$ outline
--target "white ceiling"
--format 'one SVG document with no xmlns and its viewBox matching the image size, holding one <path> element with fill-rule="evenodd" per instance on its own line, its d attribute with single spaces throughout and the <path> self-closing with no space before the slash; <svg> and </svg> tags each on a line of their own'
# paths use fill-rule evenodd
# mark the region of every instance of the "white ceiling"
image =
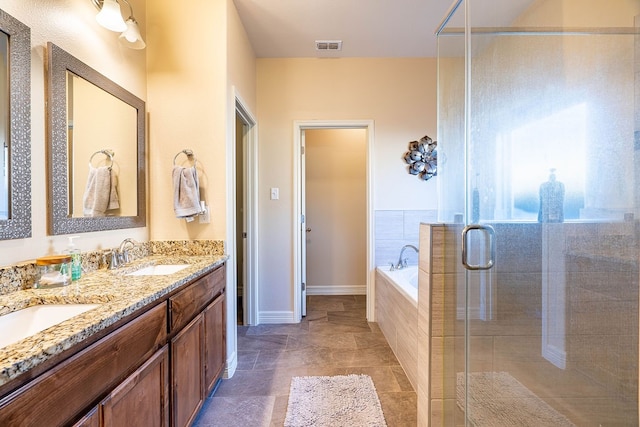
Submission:
<svg viewBox="0 0 640 427">
<path fill-rule="evenodd" d="M 434 32 L 455 0 L 234 0 L 235 4 L 257 57 L 436 57 L 436 39 Z M 474 0 L 475 10 L 487 16 L 483 23 L 495 25 L 510 23 L 533 0 Z M 343 40 L 343 47 L 341 52 L 315 51 L 315 40 Z"/>
</svg>

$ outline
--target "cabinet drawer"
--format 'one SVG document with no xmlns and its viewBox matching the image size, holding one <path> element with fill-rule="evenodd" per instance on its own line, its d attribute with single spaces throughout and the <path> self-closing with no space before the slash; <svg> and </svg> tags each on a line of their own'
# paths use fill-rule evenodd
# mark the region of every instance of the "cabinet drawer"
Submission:
<svg viewBox="0 0 640 427">
<path fill-rule="evenodd" d="M 170 330 L 172 333 L 179 330 L 187 324 L 207 306 L 213 299 L 224 291 L 225 283 L 225 266 L 223 265 L 205 276 L 197 280 L 185 289 L 172 296 L 169 301 L 170 307 Z"/>
<path fill-rule="evenodd" d="M 139 366 L 166 342 L 167 307 L 163 302 L 85 349 L 81 351 L 17 390 L 0 401 L 0 426 L 30 425 L 37 426 L 69 424 L 73 421 L 126 376 Z"/>
</svg>

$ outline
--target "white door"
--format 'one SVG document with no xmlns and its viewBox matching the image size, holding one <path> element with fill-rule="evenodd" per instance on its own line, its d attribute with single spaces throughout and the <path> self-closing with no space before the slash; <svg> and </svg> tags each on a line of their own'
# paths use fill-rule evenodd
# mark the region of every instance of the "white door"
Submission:
<svg viewBox="0 0 640 427">
<path fill-rule="evenodd" d="M 306 246 L 307 234 L 311 229 L 307 228 L 306 213 L 306 181 L 304 178 L 306 175 L 305 150 L 305 132 L 304 128 L 301 132 L 301 146 L 300 150 L 301 156 L 300 162 L 301 166 L 301 174 L 302 178 L 301 183 L 301 203 L 300 210 L 301 214 L 300 221 L 300 229 L 301 267 L 301 283 L 296 286 L 300 286 L 301 306 L 301 315 L 306 317 L 306 299 L 307 293 L 306 288 L 307 262 L 306 264 L 307 250 Z"/>
<path fill-rule="evenodd" d="M 305 244 L 306 258 L 305 284 L 308 295 L 366 295 L 367 214 L 366 171 L 366 129 L 355 129 L 307 129 L 304 137 L 305 149 L 304 178 L 306 238 Z"/>
</svg>

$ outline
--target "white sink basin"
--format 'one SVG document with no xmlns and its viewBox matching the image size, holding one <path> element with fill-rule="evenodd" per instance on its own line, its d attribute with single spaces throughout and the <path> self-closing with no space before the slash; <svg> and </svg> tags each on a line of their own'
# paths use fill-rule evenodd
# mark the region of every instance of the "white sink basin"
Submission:
<svg viewBox="0 0 640 427">
<path fill-rule="evenodd" d="M 164 265 L 154 265 L 143 268 L 127 274 L 129 276 L 159 275 L 169 275 L 177 272 L 189 266 L 189 264 L 182 264 Z"/>
<path fill-rule="evenodd" d="M 55 305 L 44 304 L 42 305 L 36 305 L 0 316 L 0 348 L 21 340 L 87 311 L 95 308 L 99 306 L 98 304 L 67 304 Z"/>
</svg>

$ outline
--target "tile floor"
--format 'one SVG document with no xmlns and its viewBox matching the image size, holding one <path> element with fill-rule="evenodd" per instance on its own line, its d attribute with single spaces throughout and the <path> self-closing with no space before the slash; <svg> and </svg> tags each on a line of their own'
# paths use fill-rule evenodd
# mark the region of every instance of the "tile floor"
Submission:
<svg viewBox="0 0 640 427">
<path fill-rule="evenodd" d="M 300 324 L 245 326 L 238 326 L 238 368 L 232 378 L 223 380 L 215 394 L 207 400 L 193 426 L 199 427 L 220 426 L 228 427 L 239 426 L 243 427 L 282 426 L 285 419 L 290 381 L 293 376 L 366 374 L 371 376 L 376 387 L 388 427 L 415 427 L 417 423 L 417 400 L 415 392 L 377 325 L 366 321 L 366 306 L 365 295 L 359 296 L 308 296 L 307 315 Z"/>
</svg>

